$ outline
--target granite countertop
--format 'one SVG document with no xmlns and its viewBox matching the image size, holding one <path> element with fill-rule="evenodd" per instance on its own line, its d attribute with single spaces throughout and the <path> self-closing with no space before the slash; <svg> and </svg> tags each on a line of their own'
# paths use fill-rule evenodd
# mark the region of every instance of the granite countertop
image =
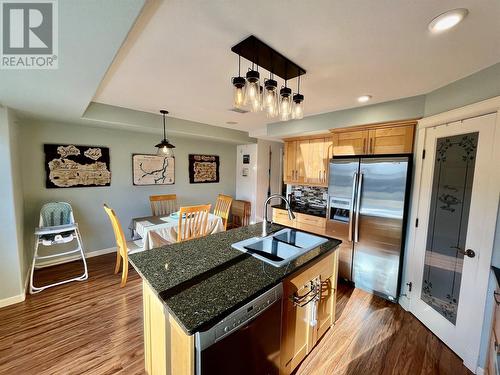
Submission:
<svg viewBox="0 0 500 375">
<path fill-rule="evenodd" d="M 180 324 L 188 334 L 206 330 L 246 303 L 279 283 L 286 277 L 315 259 L 332 251 L 340 244 L 340 240 L 333 239 L 290 262 L 288 265 L 278 268 L 230 247 L 234 242 L 261 235 L 261 223 L 248 226 L 214 234 L 198 239 L 173 244 L 163 247 L 129 255 L 130 262 L 157 295 L 165 304 L 168 310 Z M 286 228 L 276 224 L 268 225 L 269 232 Z"/>
<path fill-rule="evenodd" d="M 299 213 L 325 218 L 326 216 L 326 207 L 322 209 L 320 208 L 314 208 L 312 207 L 307 205 L 303 205 L 291 204 L 292 211 L 298 213 Z M 280 203 L 282 204 L 274 205 L 271 207 L 280 209 L 287 210 L 285 203 Z"/>
</svg>

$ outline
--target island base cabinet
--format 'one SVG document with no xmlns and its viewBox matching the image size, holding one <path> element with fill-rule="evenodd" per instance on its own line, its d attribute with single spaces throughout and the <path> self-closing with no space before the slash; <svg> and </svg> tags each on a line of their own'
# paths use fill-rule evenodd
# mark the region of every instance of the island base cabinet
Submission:
<svg viewBox="0 0 500 375">
<path fill-rule="evenodd" d="M 281 355 L 281 374 L 287 375 L 291 373 L 311 351 L 319 340 L 334 323 L 338 256 L 336 251 L 319 261 L 291 276 L 284 281 L 282 334 Z"/>
<path fill-rule="evenodd" d="M 187 335 L 179 325 L 165 309 L 163 304 L 154 293 L 146 282 L 143 282 L 143 303 L 144 325 L 144 340 L 145 370 L 150 375 L 163 375 L 167 374 L 176 375 L 192 375 L 195 371 L 195 363 L 194 336 Z"/>
</svg>

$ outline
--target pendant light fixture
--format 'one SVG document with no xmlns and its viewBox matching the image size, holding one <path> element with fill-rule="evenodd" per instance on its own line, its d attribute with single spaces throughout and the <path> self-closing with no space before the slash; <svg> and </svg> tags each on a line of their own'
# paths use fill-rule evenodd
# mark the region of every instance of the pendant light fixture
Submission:
<svg viewBox="0 0 500 375">
<path fill-rule="evenodd" d="M 160 156 L 166 156 L 168 157 L 173 156 L 173 150 L 175 147 L 174 145 L 170 143 L 166 136 L 166 116 L 169 112 L 165 110 L 160 110 L 161 115 L 162 113 L 163 119 L 163 138 L 161 142 L 154 147 L 158 148 L 157 154 Z"/>
<path fill-rule="evenodd" d="M 285 78 L 285 86 L 281 88 L 280 93 L 280 106 L 279 108 L 280 118 L 282 121 L 286 121 L 290 119 L 291 111 L 292 99 L 291 95 L 292 93 L 291 89 L 287 87 L 287 81 Z"/>
<path fill-rule="evenodd" d="M 300 91 L 300 82 L 301 76 L 306 74 L 306 70 L 301 67 L 265 43 L 254 36 L 250 36 L 231 47 L 231 51 L 238 55 L 238 77 L 233 77 L 232 82 L 234 88 L 233 97 L 234 107 L 254 112 L 265 111 L 268 119 L 273 119 L 277 117 L 283 121 L 294 119 L 302 119 L 304 115 L 304 96 Z M 241 56 L 251 63 L 244 78 L 240 76 Z M 287 85 L 288 81 L 298 77 L 297 92 L 293 92 Z M 269 72 L 269 76 L 260 80 L 260 75 L 262 68 Z M 278 90 L 278 81 L 275 76 L 279 77 L 284 80 L 284 85 Z"/>
<path fill-rule="evenodd" d="M 300 74 L 298 77 L 297 89 L 297 93 L 293 96 L 293 104 L 292 115 L 293 119 L 301 119 L 303 118 L 304 110 L 304 97 L 300 92 Z"/>
<path fill-rule="evenodd" d="M 245 101 L 246 81 L 245 78 L 241 77 L 241 57 L 242 56 L 238 55 L 238 76 L 232 78 L 233 92 L 233 106 L 236 108 L 241 108 L 245 105 Z"/>
<path fill-rule="evenodd" d="M 260 92 L 260 73 L 256 70 L 254 70 L 254 64 L 252 61 L 252 69 L 246 73 L 247 87 L 245 98 L 247 103 L 251 105 L 252 111 L 257 111 L 260 106 L 259 96 Z"/>
<path fill-rule="evenodd" d="M 269 79 L 264 82 L 263 104 L 263 108 L 266 112 L 268 117 L 271 118 L 276 117 L 278 113 L 278 101 L 277 82 L 273 78 L 273 73 L 270 73 Z"/>
</svg>

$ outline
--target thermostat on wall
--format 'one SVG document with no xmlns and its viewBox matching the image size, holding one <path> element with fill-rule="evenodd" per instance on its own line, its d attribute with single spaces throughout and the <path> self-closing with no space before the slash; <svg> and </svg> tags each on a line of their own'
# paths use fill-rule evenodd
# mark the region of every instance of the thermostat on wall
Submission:
<svg viewBox="0 0 500 375">
<path fill-rule="evenodd" d="M 250 164 L 250 155 L 248 154 L 244 154 L 243 157 L 243 164 Z"/>
</svg>

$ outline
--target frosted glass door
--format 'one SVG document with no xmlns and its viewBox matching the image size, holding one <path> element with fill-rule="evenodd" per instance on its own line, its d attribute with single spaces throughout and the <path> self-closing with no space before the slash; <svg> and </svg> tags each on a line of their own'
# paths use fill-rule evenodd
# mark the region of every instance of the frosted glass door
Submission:
<svg viewBox="0 0 500 375">
<path fill-rule="evenodd" d="M 465 251 L 465 247 L 469 216 L 477 146 L 479 132 L 445 137 L 437 139 L 430 208 L 426 244 L 421 299 L 454 325 L 456 324 L 458 304 L 460 297 L 460 289 Z M 468 256 L 472 255 L 469 249 Z"/>
</svg>

